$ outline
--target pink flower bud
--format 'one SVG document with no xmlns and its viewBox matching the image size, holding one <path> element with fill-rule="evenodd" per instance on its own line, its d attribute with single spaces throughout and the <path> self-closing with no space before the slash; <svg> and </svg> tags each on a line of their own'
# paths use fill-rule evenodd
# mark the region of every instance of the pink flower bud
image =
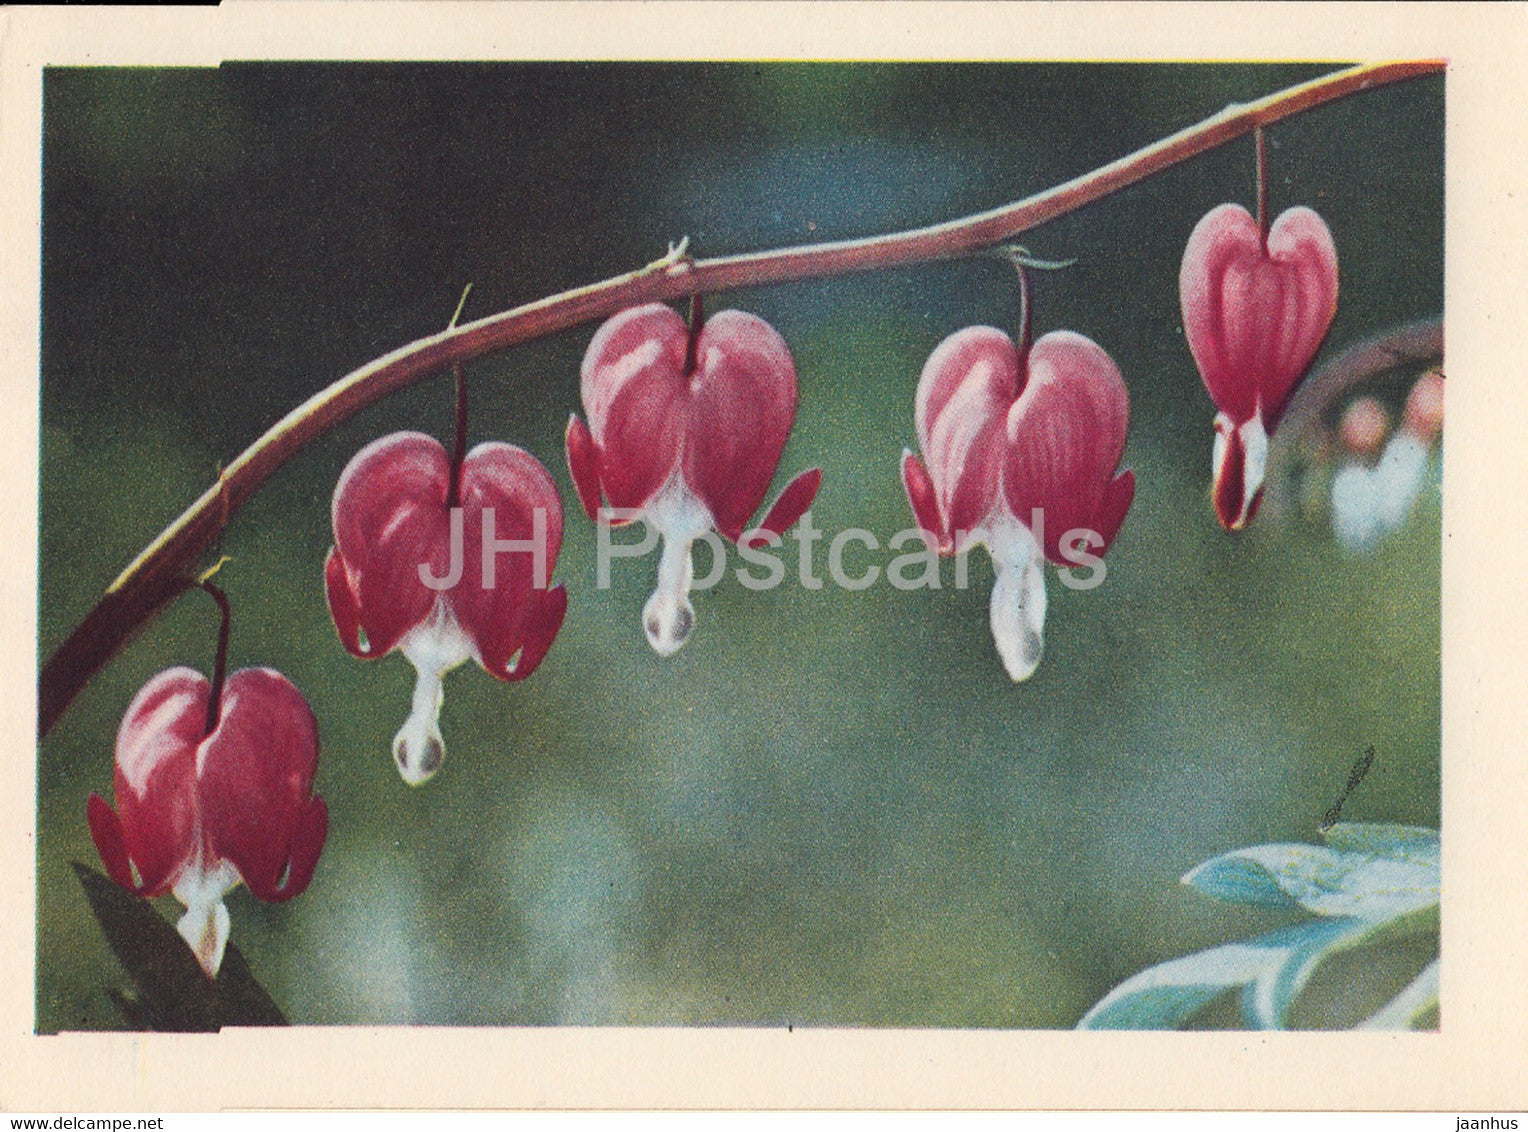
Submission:
<svg viewBox="0 0 1528 1132">
<path fill-rule="evenodd" d="M 1389 433 L 1389 416 L 1382 404 L 1374 398 L 1366 396 L 1354 399 L 1344 411 L 1339 426 L 1339 437 L 1345 449 L 1356 456 L 1366 458 L 1377 452 Z"/>
<path fill-rule="evenodd" d="M 327 599 L 342 644 L 355 656 L 370 660 L 399 649 L 418 673 L 412 713 L 394 739 L 393 756 L 405 781 L 421 785 L 439 769 L 446 751 L 438 727 L 444 674 L 471 658 L 500 680 L 519 681 L 535 671 L 558 633 L 566 611 L 566 590 L 549 582 L 560 548 L 563 521 L 560 495 L 545 468 L 524 450 L 499 442 L 482 443 L 467 454 L 460 470 L 459 507 L 448 507 L 451 473 L 450 459 L 438 441 L 420 433 L 400 432 L 376 440 L 352 458 L 336 486 L 332 511 L 335 544 L 326 561 Z"/>
<path fill-rule="evenodd" d="M 1023 356 L 1007 333 L 979 325 L 954 333 L 938 346 L 925 364 L 916 395 L 915 422 L 925 463 L 909 452 L 903 455 L 903 477 L 916 520 L 943 553 L 960 553 L 977 544 L 986 545 L 998 574 L 991 601 L 991 626 L 1000 655 L 1013 681 L 1028 679 L 1040 661 L 1046 600 L 1042 564 L 1086 566 L 1091 555 L 1102 556 L 1112 542 L 1134 498 L 1134 473 L 1116 473 L 1124 450 L 1129 418 L 1128 393 L 1118 370 L 1105 351 L 1086 337 L 1066 330 L 1045 334 Z"/>
<path fill-rule="evenodd" d="M 1332 488 L 1332 514 L 1334 533 L 1346 550 L 1361 552 L 1369 550 L 1383 538 L 1402 527 L 1414 509 L 1426 483 L 1432 447 L 1442 426 L 1444 377 L 1440 372 L 1430 371 L 1417 380 L 1408 394 L 1400 425 L 1389 438 L 1372 467 L 1350 461 L 1334 474 Z M 1342 425 L 1345 437 L 1351 415 L 1369 398 L 1361 398 L 1350 407 Z"/>
<path fill-rule="evenodd" d="M 146 898 L 170 892 L 188 909 L 177 926 L 209 976 L 217 974 L 231 927 L 223 897 L 241 881 L 262 901 L 284 901 L 305 891 L 327 837 L 327 809 L 323 799 L 311 794 L 319 748 L 316 720 L 302 695 L 283 675 L 264 667 L 233 672 L 222 690 L 216 725 L 207 733 L 209 680 L 182 666 L 159 673 L 139 693 L 126 712 L 117 737 L 115 763 L 116 813 L 99 795 L 91 794 L 86 811 L 95 844 L 112 879 Z"/>
<path fill-rule="evenodd" d="M 687 594 L 691 583 L 690 550 L 693 541 L 713 528 L 735 543 L 783 533 L 809 508 L 819 486 L 820 470 L 805 471 L 786 487 L 757 529 L 745 528 L 763 501 L 793 423 L 797 394 L 794 364 L 783 338 L 761 318 L 730 309 L 706 319 L 691 347 L 689 327 L 671 307 L 657 303 L 627 309 L 604 323 L 591 342 L 582 365 L 581 394 L 589 424 L 572 416 L 567 429 L 567 461 L 583 507 L 591 519 L 599 520 L 601 499 L 609 503 L 612 525 L 642 519 L 664 539 L 658 586 L 643 611 L 644 631 L 653 649 L 667 657 L 683 646 L 695 622 Z"/>
<path fill-rule="evenodd" d="M 1445 377 L 1440 371 L 1431 370 L 1418 379 L 1408 395 L 1403 414 L 1403 427 L 1424 444 L 1431 444 L 1441 430 L 1443 423 Z"/>
<path fill-rule="evenodd" d="M 1321 344 L 1335 314 L 1338 288 L 1337 256 L 1330 232 L 1321 217 L 1305 206 L 1287 210 L 1272 223 L 1265 242 L 1253 217 L 1239 205 L 1225 204 L 1214 209 L 1197 224 L 1186 246 L 1180 273 L 1180 293 L 1184 330 L 1203 381 L 1215 405 L 1214 502 L 1219 522 L 1228 530 L 1241 530 L 1252 518 L 1261 499 L 1269 439 Z"/>
</svg>

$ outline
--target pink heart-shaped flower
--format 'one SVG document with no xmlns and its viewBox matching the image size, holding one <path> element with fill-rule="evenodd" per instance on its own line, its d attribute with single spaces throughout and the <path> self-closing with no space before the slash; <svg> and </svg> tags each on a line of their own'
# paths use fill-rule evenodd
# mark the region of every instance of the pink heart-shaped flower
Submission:
<svg viewBox="0 0 1528 1132">
<path fill-rule="evenodd" d="M 763 500 L 793 423 L 797 397 L 795 367 L 783 338 L 760 317 L 730 309 L 706 318 L 696 342 L 693 372 L 686 373 L 689 329 L 673 308 L 657 303 L 628 309 L 604 323 L 591 342 L 582 366 L 581 392 L 589 422 L 594 467 L 580 454 L 577 469 L 582 499 L 592 471 L 612 508 L 640 511 L 648 506 L 678 471 L 685 485 L 708 507 L 716 529 L 735 542 Z"/>
<path fill-rule="evenodd" d="M 1217 515 L 1227 529 L 1239 529 L 1250 520 L 1260 500 L 1268 439 L 1278 425 L 1292 393 L 1306 373 L 1334 318 L 1339 289 L 1336 250 L 1326 223 L 1310 208 L 1296 207 L 1281 214 L 1271 225 L 1265 242 L 1254 217 L 1238 205 L 1224 204 L 1212 210 L 1197 224 L 1186 246 L 1180 272 L 1180 295 L 1185 335 L 1205 386 L 1218 410 L 1214 493 Z"/>
<path fill-rule="evenodd" d="M 206 729 L 210 681 L 190 668 L 172 668 L 151 679 L 130 705 L 118 732 L 115 762 L 116 812 L 97 794 L 89 797 L 87 816 L 94 841 L 110 876 L 118 883 L 149 898 L 171 892 L 188 908 L 178 927 L 210 976 L 218 970 L 228 935 L 228 916 L 222 897 L 241 880 L 263 901 L 285 901 L 307 888 L 327 837 L 327 806 L 311 792 L 319 751 L 317 724 L 303 696 L 282 674 L 262 667 L 233 672 L 222 689 L 214 727 Z"/>
<path fill-rule="evenodd" d="M 917 517 L 945 550 L 961 550 L 1007 518 L 1034 527 L 1034 511 L 1043 513 L 1043 555 L 1057 565 L 1075 564 L 1061 554 L 1062 536 L 1075 529 L 1092 529 L 1100 536 L 1102 552 L 1111 544 L 1133 497 L 1133 473 L 1115 474 L 1123 452 L 1129 421 L 1128 393 L 1116 366 L 1105 351 L 1084 336 L 1068 331 L 1054 331 L 1037 340 L 1023 360 L 1011 337 L 996 328 L 978 326 L 959 331 L 942 342 L 926 363 L 916 395 L 915 421 L 935 508 L 919 507 L 917 471 L 908 486 Z"/>
<path fill-rule="evenodd" d="M 394 755 L 406 780 L 417 785 L 432 776 L 445 756 L 437 725 L 442 676 L 470 657 L 499 680 L 518 681 L 534 672 L 559 632 L 566 610 L 566 590 L 549 583 L 562 540 L 562 501 L 546 468 L 524 450 L 498 441 L 480 444 L 465 456 L 460 470 L 457 508 L 449 507 L 451 460 L 436 439 L 416 432 L 399 432 L 376 440 L 352 458 L 336 486 L 332 511 L 335 544 L 326 561 L 326 587 L 330 610 L 343 645 L 354 655 L 371 660 L 400 648 L 420 672 L 413 712 L 394 743 Z"/>
<path fill-rule="evenodd" d="M 606 517 L 616 524 L 644 518 L 666 540 L 658 587 L 644 614 L 644 629 L 654 649 L 667 656 L 682 646 L 695 620 L 687 598 L 690 543 L 713 528 L 733 542 L 752 542 L 787 531 L 810 506 L 821 480 L 816 468 L 797 477 L 784 489 L 751 538 L 746 528 L 763 501 L 793 423 L 797 396 L 795 367 L 784 339 L 762 318 L 732 309 L 706 318 L 696 335 L 670 306 L 656 303 L 627 309 L 604 323 L 591 342 L 582 364 L 581 393 L 589 423 L 571 417 L 566 437 L 569 468 L 586 514 L 598 520 L 603 499 L 610 504 Z"/>
<path fill-rule="evenodd" d="M 446 503 L 450 477 L 450 460 L 440 442 L 424 434 L 403 431 L 373 441 L 349 463 L 336 489 L 333 506 L 335 544 L 327 569 L 330 604 L 344 644 L 355 655 L 373 659 L 394 649 L 404 634 L 426 622 L 437 600 L 446 600 L 459 627 L 469 636 L 478 663 L 498 679 L 519 680 L 531 673 L 551 643 L 536 627 L 565 608 L 565 592 L 546 581 L 561 549 L 562 513 L 558 490 L 546 469 L 525 450 L 498 441 L 479 444 L 463 460 L 459 493 L 464 526 L 463 551 L 453 552 L 450 511 Z M 494 555 L 494 585 L 486 585 L 484 541 L 536 540 L 538 510 L 541 516 L 539 546 L 545 574 L 536 578 L 536 554 L 504 551 Z M 433 578 L 446 579 L 459 556 L 461 571 L 451 585 L 428 586 L 419 572 L 422 564 Z M 523 646 L 535 651 L 510 670 L 507 662 Z M 486 512 L 494 513 L 492 529 L 485 527 Z M 363 648 L 358 629 L 367 635 Z"/>
<path fill-rule="evenodd" d="M 1128 393 L 1114 361 L 1094 342 L 1071 331 L 1051 331 L 1024 352 L 1001 330 L 978 325 L 946 337 L 926 362 L 916 394 L 915 423 L 926 465 L 910 452 L 903 456 L 903 478 L 916 520 L 943 553 L 958 553 L 980 542 L 989 548 L 998 574 L 991 605 L 993 637 L 1012 679 L 1026 679 L 1039 663 L 1046 596 L 1040 561 L 1079 567 L 1096 563 L 1112 543 L 1134 497 L 1134 474 L 1117 472 L 1129 428 Z"/>
</svg>

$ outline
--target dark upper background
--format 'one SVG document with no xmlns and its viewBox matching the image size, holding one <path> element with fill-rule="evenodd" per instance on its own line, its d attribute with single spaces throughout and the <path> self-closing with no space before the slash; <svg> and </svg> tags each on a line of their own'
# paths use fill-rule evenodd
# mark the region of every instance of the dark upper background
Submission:
<svg viewBox="0 0 1528 1132">
<path fill-rule="evenodd" d="M 1436 501 L 1373 555 L 1345 557 L 1319 522 L 1269 523 L 1239 539 L 1218 530 L 1207 501 L 1210 408 L 1181 337 L 1175 284 L 1183 243 L 1199 215 L 1224 199 L 1253 203 L 1251 141 L 1210 153 L 1026 236 L 1036 255 L 1079 263 L 1037 280 L 1035 329 L 1075 328 L 1110 350 L 1130 385 L 1137 501 L 1097 591 L 1052 590 L 1047 657 L 1033 682 L 1013 688 L 1002 675 L 986 625 L 987 565 L 969 590 L 930 592 L 746 591 L 733 580 L 697 597 L 697 634 L 670 662 L 649 653 L 636 621 L 655 563 L 618 568 L 613 590 L 594 589 L 593 535 L 575 505 L 560 451 L 588 326 L 473 364 L 473 436 L 519 442 L 553 469 L 570 512 L 559 577 L 571 590 L 569 621 L 540 673 L 513 687 L 464 668 L 446 683 L 446 769 L 423 791 L 403 787 L 386 756 L 412 681 L 406 661 L 354 662 L 338 646 L 323 603 L 321 571 L 334 478 L 363 442 L 401 426 L 447 434 L 450 383 L 431 380 L 364 413 L 294 459 L 238 518 L 224 541 L 237 663 L 278 666 L 309 694 L 324 736 L 319 782 L 333 813 L 329 846 L 308 894 L 279 908 L 232 895 L 234 938 L 293 1019 L 308 1022 L 720 1022 L 1065 1027 L 1111 985 L 1148 963 L 1275 922 L 1183 890 L 1176 878 L 1205 856 L 1257 840 L 1308 840 L 1364 744 L 1378 746 L 1376 769 L 1347 807 L 1352 818 L 1437 824 L 1439 779 L 1438 524 Z M 468 281 L 473 318 L 649 262 L 684 234 L 700 256 L 877 233 L 971 213 L 1045 189 L 1237 102 L 1332 69 L 1326 66 L 966 65 L 257 65 L 201 69 L 50 69 L 44 80 L 41 652 L 47 655 L 123 565 L 246 445 L 299 400 L 356 366 L 445 324 Z M 761 313 L 792 343 L 802 400 L 779 478 L 823 465 L 817 525 L 894 533 L 909 524 L 897 472 L 921 360 L 944 335 L 970 322 L 1012 323 L 1015 287 L 993 261 L 979 260 L 737 293 L 715 302 Z M 1442 308 L 1443 85 L 1425 79 L 1346 100 L 1271 129 L 1272 207 L 1313 204 L 1332 226 L 1342 260 L 1341 306 L 1324 355 Z M 38 1027 L 116 1025 L 104 988 L 120 977 L 67 867 L 94 858 L 83 816 L 88 791 L 109 791 L 112 735 L 135 688 L 166 663 L 210 664 L 212 611 L 191 599 L 152 625 L 84 694 L 40 751 Z M 1336 994 L 1323 1023 L 1354 1005 Z"/>
</svg>

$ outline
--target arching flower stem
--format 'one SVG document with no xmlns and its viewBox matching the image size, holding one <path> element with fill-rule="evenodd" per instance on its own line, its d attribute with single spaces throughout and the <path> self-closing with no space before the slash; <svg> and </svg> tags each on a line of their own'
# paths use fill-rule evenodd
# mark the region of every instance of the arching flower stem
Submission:
<svg viewBox="0 0 1528 1132">
<path fill-rule="evenodd" d="M 234 513 L 289 459 L 342 422 L 389 395 L 465 361 L 609 316 L 632 305 L 690 297 L 702 289 L 711 293 L 948 260 L 979 253 L 1267 125 L 1354 94 L 1446 71 L 1444 59 L 1361 64 L 1289 87 L 1252 102 L 1231 105 L 1196 124 L 1034 196 L 981 213 L 921 228 L 859 239 L 770 250 L 707 260 L 690 260 L 681 247 L 646 267 L 462 325 L 404 346 L 357 369 L 299 405 L 226 466 L 225 473 L 128 565 L 92 610 L 43 665 L 39 681 L 38 733 L 45 736 L 88 682 L 126 642 L 184 588 L 182 581 L 194 562 L 216 540 Z"/>
</svg>

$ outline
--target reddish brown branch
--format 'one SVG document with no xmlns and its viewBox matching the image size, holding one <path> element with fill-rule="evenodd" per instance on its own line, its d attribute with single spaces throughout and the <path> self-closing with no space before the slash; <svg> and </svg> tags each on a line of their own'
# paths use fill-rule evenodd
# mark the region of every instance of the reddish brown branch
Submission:
<svg viewBox="0 0 1528 1132">
<path fill-rule="evenodd" d="M 1265 125 L 1364 90 L 1445 70 L 1436 59 L 1359 66 L 1292 87 L 1251 103 L 1232 106 L 1198 124 L 1038 195 L 991 211 L 916 230 L 863 239 L 692 261 L 677 253 L 642 270 L 556 295 L 413 342 L 347 375 L 294 409 L 228 466 L 222 477 L 130 564 L 85 619 L 43 665 L 39 683 L 39 736 L 46 734 L 89 680 L 183 586 L 185 577 L 239 507 L 291 456 L 354 414 L 412 383 L 498 350 L 608 316 L 629 305 L 758 286 L 948 260 L 983 251 Z"/>
</svg>

